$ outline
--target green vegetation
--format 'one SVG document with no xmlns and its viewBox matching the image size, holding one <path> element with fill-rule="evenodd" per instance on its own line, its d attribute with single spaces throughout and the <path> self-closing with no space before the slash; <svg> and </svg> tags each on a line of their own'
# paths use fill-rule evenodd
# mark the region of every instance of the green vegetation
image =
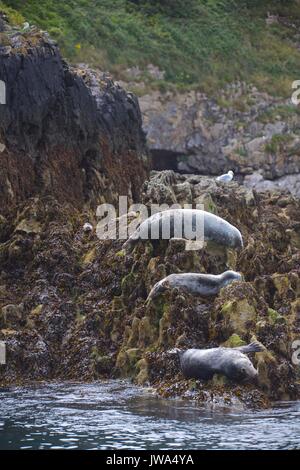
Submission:
<svg viewBox="0 0 300 470">
<path fill-rule="evenodd" d="M 66 56 L 74 62 L 87 62 L 102 69 L 109 70 L 120 78 L 124 77 L 127 67 L 138 65 L 143 71 L 150 62 L 166 72 L 163 88 L 173 85 L 180 88 L 196 87 L 208 92 L 213 92 L 225 84 L 237 80 L 244 80 L 277 95 L 287 96 L 291 95 L 291 81 L 300 78 L 300 54 L 294 43 L 295 29 L 277 23 L 266 25 L 267 12 L 276 13 L 293 18 L 295 22 L 300 22 L 300 4 L 294 0 L 268 0 L 264 1 L 250 0 L 74 0 L 63 2 L 55 0 L 1 0 L 0 5 L 15 9 L 15 14 L 11 9 L 9 15 L 14 23 L 22 15 L 30 22 L 48 31 L 57 40 Z M 146 74 L 140 78 L 150 84 L 153 79 Z"/>
<path fill-rule="evenodd" d="M 4 12 L 7 16 L 9 20 L 9 22 L 13 25 L 18 25 L 24 22 L 24 17 L 17 11 L 4 4 L 1 0 L 0 3 L 0 11 Z"/>
<path fill-rule="evenodd" d="M 270 141 L 265 146 L 265 150 L 267 153 L 274 154 L 284 150 L 285 146 L 292 140 L 292 136 L 288 134 L 277 134 L 273 135 Z"/>
<path fill-rule="evenodd" d="M 265 111 L 258 116 L 258 121 L 264 124 L 265 124 L 276 121 L 279 117 L 280 120 L 287 120 L 291 117 L 295 115 L 295 114 L 300 115 L 300 108 L 294 105 L 290 104 L 291 105 L 283 105 L 275 106 L 272 108 Z"/>
</svg>

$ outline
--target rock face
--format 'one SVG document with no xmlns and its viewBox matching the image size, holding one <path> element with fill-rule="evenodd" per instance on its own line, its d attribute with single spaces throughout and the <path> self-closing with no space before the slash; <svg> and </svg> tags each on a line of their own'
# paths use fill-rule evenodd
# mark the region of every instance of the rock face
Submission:
<svg viewBox="0 0 300 470">
<path fill-rule="evenodd" d="M 56 47 L 47 36 L 33 29 L 23 34 L 0 23 L 0 77 L 7 85 L 6 105 L 0 104 L 0 189 L 1 203 L 0 226 L 0 340 L 6 344 L 6 364 L 0 364 L 0 385 L 55 379 L 92 380 L 103 377 L 131 377 L 139 384 L 150 383 L 164 396 L 180 395 L 205 403 L 238 404 L 255 407 L 267 406 L 271 400 L 299 398 L 299 368 L 292 363 L 293 342 L 300 334 L 300 202 L 284 192 L 257 192 L 235 182 L 225 185 L 216 183 L 214 178 L 180 174 L 169 171 L 156 172 L 147 180 L 145 139 L 141 127 L 141 116 L 136 99 L 103 75 L 84 68 L 72 69 L 62 60 Z M 138 201 L 140 192 L 144 204 L 203 204 L 205 209 L 222 217 L 241 230 L 245 246 L 240 252 L 208 243 L 200 250 L 186 251 L 185 242 L 179 239 L 154 243 L 140 241 L 129 256 L 121 248 L 124 240 L 98 240 L 95 230 L 97 221 L 93 208 L 97 202 L 115 202 L 120 193 Z M 175 359 L 168 354 L 169 348 L 212 347 L 222 345 L 233 347 L 255 340 L 261 341 L 267 349 L 251 358 L 259 373 L 258 384 L 235 384 L 216 376 L 209 382 L 184 380 Z M 226 286 L 214 298 L 199 298 L 175 289 L 166 292 L 152 302 L 146 303 L 147 296 L 155 283 L 171 273 L 190 272 L 218 274 L 229 269 L 241 272 L 245 279 Z M 207 102 L 198 121 L 193 118 L 194 134 L 185 147 L 174 137 L 174 150 L 180 154 L 183 148 L 200 148 L 202 137 L 221 146 L 223 131 L 218 126 L 214 128 L 214 138 L 207 136 L 204 124 L 215 111 Z M 265 162 L 257 156 L 267 176 L 284 174 L 286 159 L 280 167 L 280 160 Z M 211 165 L 211 172 L 222 171 L 227 160 L 220 156 L 220 166 Z M 242 174 L 247 175 L 249 164 L 237 161 Z M 296 152 L 288 162 L 290 172 L 295 171 Z M 180 129 L 176 108 L 173 114 L 175 128 Z M 86 222 L 93 224 L 94 230 L 83 230 Z M 222 124 L 230 132 L 230 119 Z M 192 99 L 187 108 L 197 110 Z M 256 148 L 252 141 L 251 153 Z"/>
<path fill-rule="evenodd" d="M 261 172 L 254 172 L 253 174 L 249 175 L 244 178 L 244 183 L 246 187 L 252 188 L 258 191 L 267 191 L 265 190 L 274 191 L 289 190 L 295 197 L 300 198 L 300 174 L 295 174 L 283 176 L 274 180 L 267 180 L 263 178 Z"/>
<path fill-rule="evenodd" d="M 59 203 L 52 197 L 36 197 L 22 204 L 14 221 L 1 218 L 0 249 L 0 340 L 5 341 L 7 349 L 7 365 L 0 368 L 0 383 L 5 384 L 48 379 L 92 380 L 101 377 L 131 377 L 140 384 L 151 383 L 164 396 L 180 395 L 204 403 L 238 404 L 255 407 L 267 406 L 274 399 L 294 399 L 299 397 L 299 369 L 292 361 L 292 343 L 300 335 L 300 205 L 292 196 L 284 193 L 258 193 L 232 182 L 227 185 L 217 184 L 214 179 L 193 175 L 181 175 L 166 171 L 154 173 L 144 187 L 142 200 L 146 203 L 203 203 L 205 209 L 223 217 L 242 231 L 245 247 L 239 252 L 208 244 L 203 250 L 187 251 L 182 240 L 163 241 L 159 243 L 139 242 L 131 255 L 125 256 L 121 249 L 123 241 L 98 241 L 95 232 L 85 232 L 82 228 L 88 216 L 93 223 L 92 214 L 82 213 L 66 203 Z M 166 354 L 170 348 L 211 347 L 222 345 L 233 347 L 250 342 L 256 338 L 264 344 L 268 351 L 252 355 L 251 359 L 259 372 L 259 384 L 234 384 L 219 376 L 208 382 L 184 379 L 174 358 Z M 230 268 L 243 273 L 244 280 L 227 285 L 215 298 L 201 298 L 173 289 L 146 305 L 146 299 L 153 285 L 168 274 L 182 272 L 220 273 Z"/>
<path fill-rule="evenodd" d="M 147 174 L 147 153 L 144 134 L 141 128 L 141 116 L 138 102 L 134 95 L 126 92 L 108 77 L 91 71 L 71 68 L 61 57 L 57 47 L 46 34 L 32 28 L 25 33 L 5 25 L 1 22 L 4 32 L 0 32 L 0 80 L 6 84 L 6 104 L 0 104 L 0 184 L 1 212 L 4 213 L 26 198 L 36 194 L 51 194 L 61 201 L 68 201 L 79 207 L 86 202 L 96 203 L 105 200 L 113 202 L 119 194 L 129 195 L 132 200 L 139 196 L 139 189 Z"/>
<path fill-rule="evenodd" d="M 288 100 L 275 99 L 265 93 L 260 93 L 254 88 L 243 83 L 236 83 L 217 93 L 214 99 L 209 99 L 205 94 L 194 91 L 179 93 L 154 91 L 139 97 L 140 104 L 143 116 L 144 126 L 153 158 L 153 166 L 155 170 L 172 169 L 176 171 L 212 175 L 221 174 L 231 169 L 242 178 L 259 170 L 264 179 L 273 180 L 281 179 L 277 182 L 299 196 L 299 191 L 294 188 L 293 182 L 287 175 L 299 175 L 300 163 L 300 118 L 299 109 Z"/>
</svg>

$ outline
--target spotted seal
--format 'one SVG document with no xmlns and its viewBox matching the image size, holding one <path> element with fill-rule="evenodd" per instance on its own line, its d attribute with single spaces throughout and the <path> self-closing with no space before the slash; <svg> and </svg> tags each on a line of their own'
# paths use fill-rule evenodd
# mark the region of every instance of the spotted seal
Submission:
<svg viewBox="0 0 300 470">
<path fill-rule="evenodd" d="M 256 379 L 258 372 L 255 368 L 252 363 L 246 355 L 253 352 L 259 352 L 266 349 L 258 340 L 248 345 L 235 348 L 230 348 L 222 347 L 207 349 L 189 349 L 184 351 L 176 348 L 169 352 L 179 354 L 180 365 L 183 375 L 187 378 L 191 378 L 207 380 L 211 379 L 214 374 L 221 374 L 236 382 L 247 381 Z"/>
<path fill-rule="evenodd" d="M 123 245 L 123 249 L 127 252 L 131 252 L 138 240 L 148 240 L 178 238 L 182 238 L 190 240 L 199 240 L 203 237 L 205 241 L 212 241 L 218 244 L 238 249 L 243 247 L 243 240 L 240 231 L 234 226 L 225 220 L 211 213 L 197 209 L 170 209 L 155 214 L 143 221 Z"/>
<path fill-rule="evenodd" d="M 159 295 L 168 289 L 177 288 L 187 292 L 205 297 L 216 296 L 223 287 L 235 281 L 242 280 L 242 276 L 240 273 L 229 270 L 219 275 L 206 274 L 188 273 L 172 274 L 157 282 L 151 290 L 148 296 L 147 301 L 155 299 Z"/>
</svg>

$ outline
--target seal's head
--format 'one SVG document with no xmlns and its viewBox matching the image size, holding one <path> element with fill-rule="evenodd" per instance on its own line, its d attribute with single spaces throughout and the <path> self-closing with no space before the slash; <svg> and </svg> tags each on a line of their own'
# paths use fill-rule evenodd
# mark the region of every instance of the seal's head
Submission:
<svg viewBox="0 0 300 470">
<path fill-rule="evenodd" d="M 258 372 L 253 365 L 246 355 L 240 354 L 230 365 L 229 377 L 234 380 L 238 382 L 244 382 L 255 381 L 258 375 Z"/>
<path fill-rule="evenodd" d="M 242 235 L 240 231 L 235 227 L 234 228 L 233 232 L 231 235 L 231 246 L 236 249 L 243 249 L 244 245 Z"/>
<path fill-rule="evenodd" d="M 222 282 L 223 286 L 225 286 L 233 282 L 234 281 L 240 281 L 243 279 L 241 274 L 237 272 L 231 270 L 227 270 L 229 271 L 225 271 L 221 276 L 222 278 Z"/>
</svg>

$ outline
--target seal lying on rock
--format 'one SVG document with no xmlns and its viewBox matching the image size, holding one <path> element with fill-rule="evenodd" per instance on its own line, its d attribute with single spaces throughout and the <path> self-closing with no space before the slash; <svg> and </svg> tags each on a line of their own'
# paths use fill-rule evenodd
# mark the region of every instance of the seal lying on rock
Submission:
<svg viewBox="0 0 300 470">
<path fill-rule="evenodd" d="M 170 288 L 177 288 L 196 295 L 207 297 L 217 295 L 223 287 L 235 281 L 241 280 L 242 278 L 241 273 L 229 270 L 219 275 L 204 274 L 190 273 L 172 274 L 157 282 L 151 290 L 146 301 L 152 300 L 165 291 Z"/>
<path fill-rule="evenodd" d="M 176 238 L 182 238 L 190 240 L 200 240 L 203 238 L 207 241 L 212 241 L 218 244 L 234 248 L 243 248 L 243 242 L 242 235 L 238 229 L 223 219 L 211 213 L 196 209 L 172 209 L 160 212 L 153 215 L 141 223 L 141 224 L 128 239 L 124 244 L 123 247 L 127 252 L 131 252 L 138 240 L 154 240 Z"/>
<path fill-rule="evenodd" d="M 240 381 L 253 380 L 257 377 L 258 373 L 249 359 L 245 354 L 264 351 L 265 347 L 257 341 L 248 345 L 235 348 L 228 348 L 222 347 L 207 349 L 189 349 L 185 351 L 176 348 L 170 351 L 170 353 L 177 353 L 179 356 L 181 369 L 183 374 L 186 378 L 191 378 L 208 380 L 212 378 L 214 374 L 220 374 L 224 375 L 230 379 L 238 382 Z"/>
</svg>

